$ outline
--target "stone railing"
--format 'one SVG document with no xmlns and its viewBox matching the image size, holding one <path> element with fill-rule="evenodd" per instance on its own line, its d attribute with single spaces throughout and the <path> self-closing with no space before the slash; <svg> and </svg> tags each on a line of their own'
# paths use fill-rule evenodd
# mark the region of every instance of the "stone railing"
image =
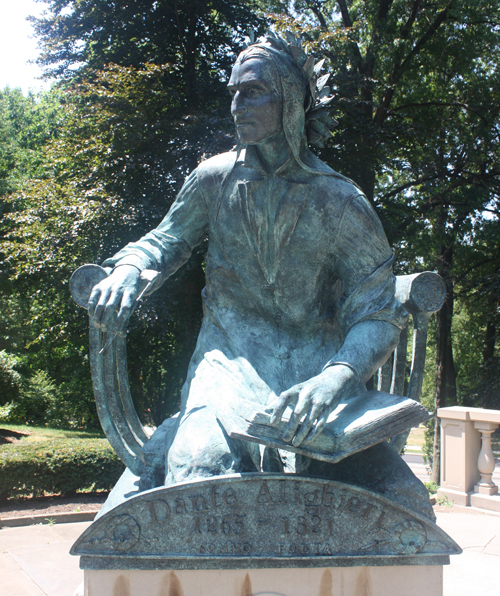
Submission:
<svg viewBox="0 0 500 596">
<path fill-rule="evenodd" d="M 491 478 L 495 469 L 495 460 L 491 443 L 491 435 L 500 424 L 500 410 L 493 410 L 455 406 L 438 409 L 438 416 L 441 420 L 441 480 L 438 495 L 445 496 L 459 505 L 479 507 L 500 512 L 500 497 L 497 486 Z"/>
</svg>

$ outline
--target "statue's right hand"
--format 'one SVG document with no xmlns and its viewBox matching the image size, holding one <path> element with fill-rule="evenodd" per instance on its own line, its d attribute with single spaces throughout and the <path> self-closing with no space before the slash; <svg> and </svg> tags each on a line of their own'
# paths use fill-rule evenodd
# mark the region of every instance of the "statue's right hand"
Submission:
<svg viewBox="0 0 500 596">
<path fill-rule="evenodd" d="M 123 335 L 129 318 L 132 313 L 141 290 L 141 284 L 140 271 L 135 267 L 127 265 L 122 265 L 113 270 L 111 274 L 92 289 L 88 304 L 88 310 L 96 327 L 108 332 Z"/>
</svg>

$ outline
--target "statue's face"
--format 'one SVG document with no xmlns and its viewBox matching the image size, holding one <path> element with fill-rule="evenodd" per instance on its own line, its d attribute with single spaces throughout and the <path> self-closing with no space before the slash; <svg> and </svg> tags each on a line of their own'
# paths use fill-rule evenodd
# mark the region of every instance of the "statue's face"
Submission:
<svg viewBox="0 0 500 596">
<path fill-rule="evenodd" d="M 282 100 L 276 88 L 268 62 L 259 58 L 250 58 L 242 63 L 238 63 L 234 66 L 228 86 L 232 98 L 231 112 L 233 116 L 239 141 L 243 144 L 258 144 L 282 129 Z"/>
</svg>

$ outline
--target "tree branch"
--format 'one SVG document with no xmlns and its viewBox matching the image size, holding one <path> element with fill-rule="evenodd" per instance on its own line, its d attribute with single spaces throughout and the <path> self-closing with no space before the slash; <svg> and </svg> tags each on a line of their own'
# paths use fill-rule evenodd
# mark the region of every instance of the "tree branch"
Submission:
<svg viewBox="0 0 500 596">
<path fill-rule="evenodd" d="M 346 0 L 337 0 L 341 12 L 343 23 L 346 28 L 352 28 L 353 24 L 347 8 Z M 363 71 L 363 59 L 359 47 L 357 43 L 353 43 L 353 48 L 354 52 L 357 62 L 357 67 L 359 71 Z"/>
<path fill-rule="evenodd" d="M 400 186 L 390 192 L 385 194 L 380 197 L 380 201 L 382 201 L 398 194 L 404 190 L 421 184 L 427 182 L 437 179 L 438 175 L 418 179 Z"/>
<path fill-rule="evenodd" d="M 328 27 L 325 18 L 320 9 L 320 8 L 315 0 L 307 0 L 307 6 L 313 13 L 317 18 L 323 31 L 328 32 Z"/>
<path fill-rule="evenodd" d="M 461 177 L 455 182 L 444 189 L 432 197 L 423 205 L 418 209 L 414 208 L 411 215 L 404 219 L 402 223 L 394 229 L 394 233 L 402 233 L 415 219 L 415 214 L 420 215 L 420 216 L 430 211 L 437 206 L 443 204 L 442 200 L 448 193 L 458 188 L 471 184 L 473 185 L 497 177 L 500 172 L 494 172 L 484 175 L 472 175 L 466 178 Z"/>
<path fill-rule="evenodd" d="M 473 265 L 472 265 L 468 268 L 459 276 L 454 280 L 457 282 L 461 282 L 468 274 L 476 269 L 492 262 L 498 261 L 499 259 L 498 255 L 483 260 Z"/>
<path fill-rule="evenodd" d="M 400 35 L 402 39 L 406 39 L 409 37 L 410 31 L 415 21 L 419 11 L 421 4 L 421 0 L 415 0 L 413 5 L 409 16 L 405 24 L 400 31 Z"/>
<path fill-rule="evenodd" d="M 374 119 L 374 123 L 381 124 L 387 116 L 387 112 L 395 92 L 395 86 L 400 80 L 411 61 L 413 57 L 419 53 L 422 48 L 436 32 L 441 25 L 446 21 L 451 2 L 449 2 L 447 6 L 439 13 L 434 21 L 426 32 L 422 37 L 415 45 L 404 60 L 400 65 L 395 65 L 389 77 L 388 88 L 382 101 L 375 111 Z"/>
<path fill-rule="evenodd" d="M 415 55 L 419 53 L 422 48 L 437 31 L 440 26 L 446 21 L 452 2 L 450 1 L 447 5 L 438 15 L 427 31 L 415 45 L 406 58 L 398 68 L 393 71 L 394 75 L 391 74 L 391 78 L 394 83 L 399 81 L 411 60 Z"/>
<path fill-rule="evenodd" d="M 341 13 L 344 26 L 347 28 L 351 28 L 353 25 L 353 23 L 349 14 L 346 2 L 345 0 L 337 0 Z"/>
</svg>

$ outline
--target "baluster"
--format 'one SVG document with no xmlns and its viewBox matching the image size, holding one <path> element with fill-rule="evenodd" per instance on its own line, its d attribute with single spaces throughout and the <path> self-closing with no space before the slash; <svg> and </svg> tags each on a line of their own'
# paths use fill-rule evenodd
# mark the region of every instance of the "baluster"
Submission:
<svg viewBox="0 0 500 596">
<path fill-rule="evenodd" d="M 481 448 L 478 459 L 478 468 L 480 475 L 480 481 L 474 487 L 474 492 L 489 495 L 493 495 L 498 493 L 498 488 L 492 480 L 492 475 L 495 468 L 495 458 L 492 450 L 491 439 L 492 434 L 499 424 L 491 422 L 475 421 L 474 426 L 481 434 Z"/>
</svg>

